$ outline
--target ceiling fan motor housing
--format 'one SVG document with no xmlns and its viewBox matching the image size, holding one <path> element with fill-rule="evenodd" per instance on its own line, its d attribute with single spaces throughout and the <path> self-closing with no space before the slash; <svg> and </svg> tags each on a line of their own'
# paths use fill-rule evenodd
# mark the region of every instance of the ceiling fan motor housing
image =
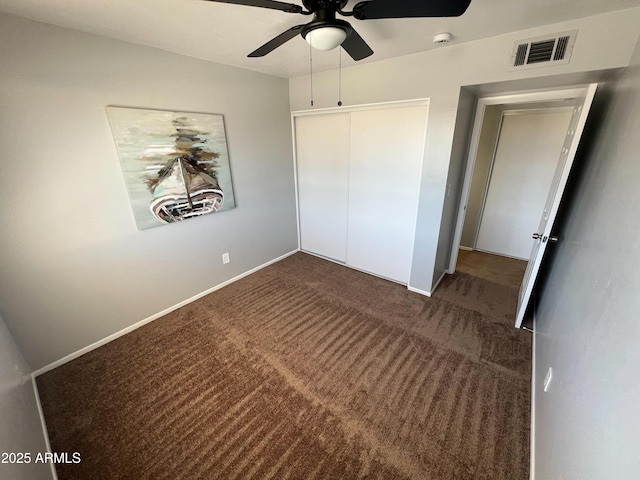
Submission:
<svg viewBox="0 0 640 480">
<path fill-rule="evenodd" d="M 345 7 L 349 0 L 302 0 L 303 5 L 308 11 L 312 12 L 316 12 L 323 9 L 329 9 L 334 11 L 341 10 Z"/>
</svg>

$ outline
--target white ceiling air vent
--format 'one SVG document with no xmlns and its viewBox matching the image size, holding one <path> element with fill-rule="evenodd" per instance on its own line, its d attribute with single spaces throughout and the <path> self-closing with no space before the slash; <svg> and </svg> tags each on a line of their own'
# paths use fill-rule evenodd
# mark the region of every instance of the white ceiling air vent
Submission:
<svg viewBox="0 0 640 480">
<path fill-rule="evenodd" d="M 526 39 L 514 42 L 510 64 L 510 70 L 517 70 L 536 67 L 556 65 L 569 63 L 575 40 L 577 33 L 577 29 L 573 31 L 533 38 Z"/>
</svg>

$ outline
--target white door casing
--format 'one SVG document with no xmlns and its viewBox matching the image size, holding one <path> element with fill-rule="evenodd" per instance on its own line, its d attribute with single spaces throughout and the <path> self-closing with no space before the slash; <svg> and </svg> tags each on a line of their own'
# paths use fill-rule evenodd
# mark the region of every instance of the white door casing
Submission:
<svg viewBox="0 0 640 480">
<path fill-rule="evenodd" d="M 598 84 L 591 84 L 585 89 L 583 94 L 576 98 L 573 115 L 568 129 L 542 216 L 537 232 L 531 232 L 536 236 L 526 270 L 519 293 L 515 324 L 516 328 L 520 328 L 527 308 L 546 248 L 552 236 L 552 229 L 571 168 L 573 164 L 578 146 Z"/>
</svg>

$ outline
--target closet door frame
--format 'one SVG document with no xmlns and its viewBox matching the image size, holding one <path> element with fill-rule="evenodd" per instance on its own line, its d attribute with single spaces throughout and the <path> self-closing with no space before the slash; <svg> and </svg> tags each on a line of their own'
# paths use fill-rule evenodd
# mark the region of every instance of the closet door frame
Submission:
<svg viewBox="0 0 640 480">
<path fill-rule="evenodd" d="M 296 136 L 296 117 L 312 115 L 321 115 L 337 113 L 345 113 L 358 112 L 370 110 L 380 110 L 418 106 L 427 106 L 427 117 L 425 121 L 425 131 L 423 141 L 421 164 L 420 170 L 422 171 L 424 161 L 426 134 L 428 128 L 429 102 L 429 98 L 416 99 L 399 101 L 383 102 L 357 105 L 295 111 L 291 113 L 292 137 L 295 194 L 296 204 L 297 227 L 298 241 L 298 250 L 301 250 L 300 210 L 299 205 L 298 172 L 298 166 Z M 413 256 L 415 237 L 415 227 L 414 229 L 411 251 L 412 251 L 411 266 L 413 263 Z M 354 268 L 347 264 L 330 259 L 331 258 L 321 257 L 327 260 Z M 418 203 L 420 194 L 422 181 L 420 180 L 418 190 Z M 417 222 L 417 216 L 418 210 L 416 204 L 416 217 L 414 223 L 414 228 Z"/>
</svg>

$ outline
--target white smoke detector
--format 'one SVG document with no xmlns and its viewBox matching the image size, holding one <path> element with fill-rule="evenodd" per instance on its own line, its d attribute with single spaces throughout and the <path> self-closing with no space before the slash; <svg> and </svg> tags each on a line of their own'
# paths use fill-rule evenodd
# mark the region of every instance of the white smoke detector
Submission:
<svg viewBox="0 0 640 480">
<path fill-rule="evenodd" d="M 437 45 L 444 45 L 450 42 L 452 38 L 452 34 L 447 32 L 443 32 L 445 33 L 441 33 L 434 35 L 433 39 L 433 43 Z"/>
</svg>

